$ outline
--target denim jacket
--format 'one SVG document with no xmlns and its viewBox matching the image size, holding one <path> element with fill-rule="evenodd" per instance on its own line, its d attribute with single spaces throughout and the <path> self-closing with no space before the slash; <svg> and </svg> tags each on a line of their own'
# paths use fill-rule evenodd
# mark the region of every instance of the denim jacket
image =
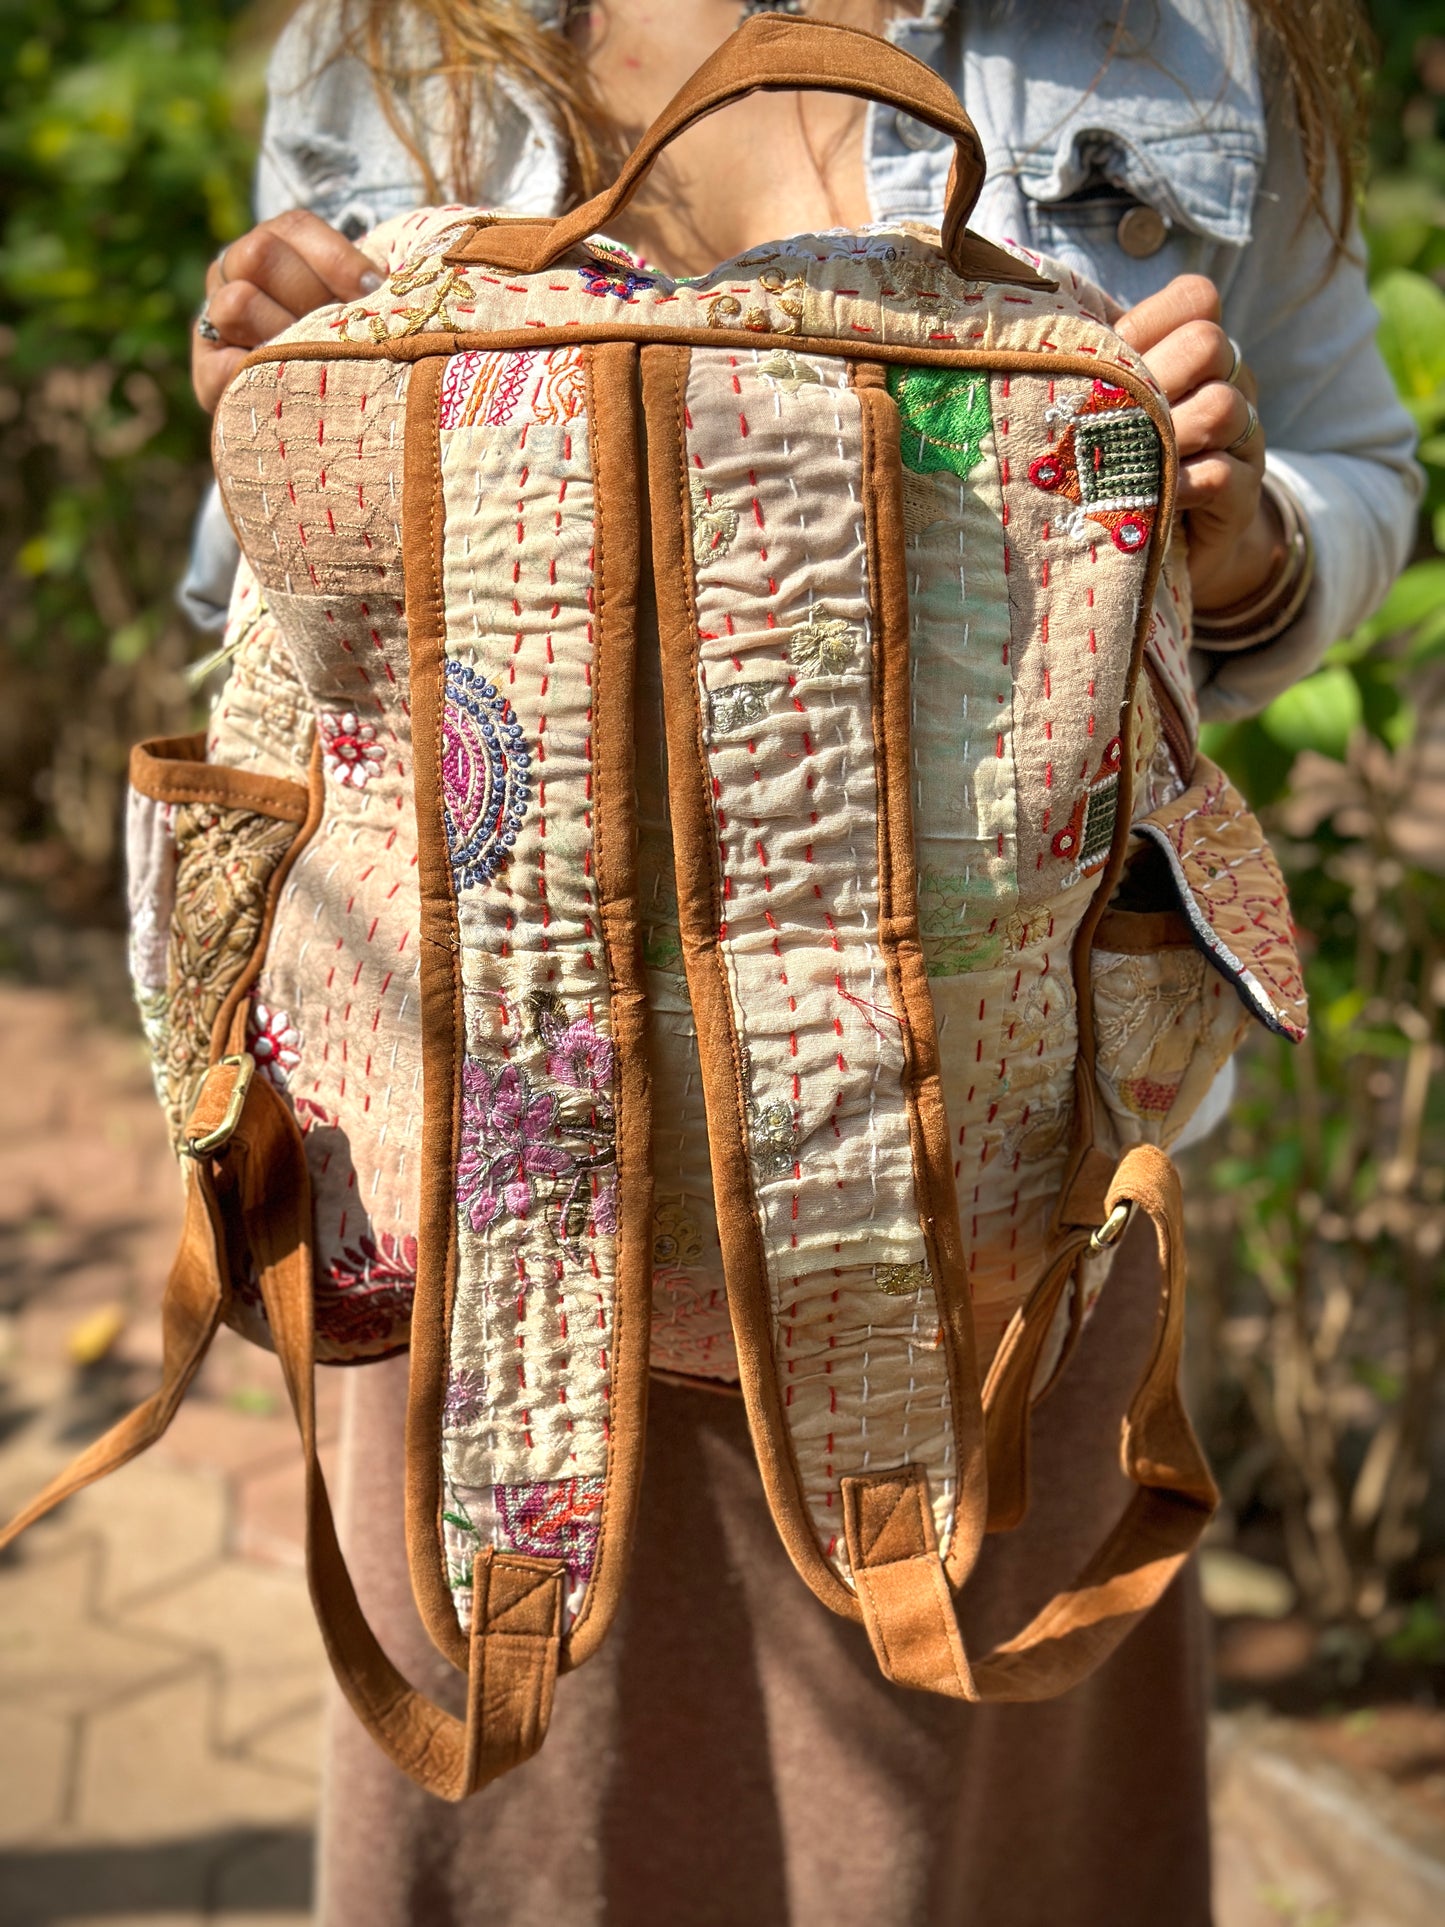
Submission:
<svg viewBox="0 0 1445 1927">
<path fill-rule="evenodd" d="M 1129 306 L 1184 271 L 1205 273 L 1220 286 L 1225 321 L 1258 379 L 1269 466 L 1299 502 L 1316 544 L 1316 580 L 1298 621 L 1265 648 L 1199 662 L 1204 713 L 1224 718 L 1259 709 L 1379 603 L 1410 551 L 1420 486 L 1411 420 L 1397 399 L 1373 339 L 1377 320 L 1358 260 L 1332 261 L 1330 237 L 1309 208 L 1298 132 L 1257 60 L 1250 13 L 1240 0 L 947 0 L 924 0 L 920 14 L 893 22 L 891 37 L 942 75 L 959 96 L 981 135 L 990 171 L 971 225 L 1064 261 Z M 336 0 L 307 0 L 275 47 L 255 200 L 259 219 L 302 204 L 354 237 L 425 199 L 415 162 L 382 113 L 369 74 L 354 59 L 326 57 Z M 521 86 L 502 81 L 495 94 L 481 181 L 445 183 L 449 196 L 526 212 L 553 213 L 562 205 L 566 168 L 562 142 Z M 872 218 L 941 219 L 952 144 L 908 116 L 875 104 L 864 129 Z M 234 562 L 223 523 L 204 520 L 186 593 L 193 610 L 223 604 Z M 436 81 L 434 115 L 421 97 L 420 120 L 444 129 L 446 90 Z M 527 0 L 547 25 L 557 24 L 558 0 Z M 435 163 L 444 180 L 446 141 L 438 136 Z"/>
</svg>

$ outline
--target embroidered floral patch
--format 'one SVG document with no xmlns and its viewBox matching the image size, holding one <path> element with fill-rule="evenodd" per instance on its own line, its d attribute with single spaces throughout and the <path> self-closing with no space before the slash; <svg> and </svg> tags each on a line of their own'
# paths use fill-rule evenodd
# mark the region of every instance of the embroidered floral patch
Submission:
<svg viewBox="0 0 1445 1927">
<path fill-rule="evenodd" d="M 443 1401 L 442 1424 L 444 1431 L 460 1431 L 472 1426 L 485 1415 L 487 1408 L 487 1377 L 482 1371 L 469 1367 L 453 1368 L 449 1374 Z"/>
<path fill-rule="evenodd" d="M 710 728 L 713 734 L 725 736 L 759 721 L 767 712 L 769 690 L 766 684 L 740 683 L 726 689 L 708 692 L 708 711 Z"/>
<path fill-rule="evenodd" d="M 700 478 L 693 476 L 690 481 L 693 557 L 698 563 L 728 555 L 738 532 L 740 515 L 723 500 L 705 487 Z"/>
<path fill-rule="evenodd" d="M 789 660 L 800 671 L 825 675 L 841 675 L 853 666 L 863 639 L 861 630 L 855 625 L 819 612 L 813 619 L 792 632 L 788 646 Z"/>
<path fill-rule="evenodd" d="M 317 722 L 323 753 L 323 766 L 326 773 L 341 785 L 361 789 L 383 770 L 384 756 L 374 724 L 360 721 L 355 712 L 318 713 Z"/>
<path fill-rule="evenodd" d="M 1190 790 L 1133 827 L 1164 853 L 1178 886 L 1180 903 L 1199 946 L 1236 988 L 1245 1005 L 1271 1030 L 1298 1043 L 1306 1033 L 1307 1001 L 1285 886 L 1276 860 L 1257 821 L 1227 776 L 1201 755 Z"/>
<path fill-rule="evenodd" d="M 792 1108 L 788 1103 L 779 1100 L 749 1107 L 749 1133 L 759 1176 L 764 1179 L 792 1177 L 795 1173 L 798 1155 L 798 1131 Z"/>
<path fill-rule="evenodd" d="M 758 362 L 758 371 L 781 391 L 793 396 L 806 386 L 827 387 L 822 375 L 814 364 L 788 351 L 776 350 Z"/>
<path fill-rule="evenodd" d="M 157 1085 L 164 1090 L 174 1139 L 178 1144 L 208 1064 L 212 1029 L 223 1002 L 251 959 L 262 928 L 268 888 L 276 868 L 298 835 L 295 824 L 242 810 L 187 803 L 175 807 L 174 830 L 177 859 L 173 915 L 170 922 L 164 1007 L 156 1010 Z"/>
<path fill-rule="evenodd" d="M 359 1237 L 315 1275 L 314 1326 L 318 1362 L 348 1362 L 391 1356 L 408 1346 L 415 1287 L 417 1245 L 413 1236 L 386 1233 Z M 264 1344 L 267 1324 L 258 1275 L 250 1264 L 233 1268 L 233 1296 L 252 1313 L 250 1336 Z"/>
<path fill-rule="evenodd" d="M 1129 555 L 1146 548 L 1152 531 L 1162 478 L 1162 451 L 1158 433 L 1145 410 L 1125 391 L 1096 379 L 1086 393 L 1061 399 L 1047 410 L 1047 418 L 1063 426 L 1058 445 L 1030 463 L 1029 475 L 1036 486 L 1075 505 L 1065 527 L 1075 539 L 1088 540 L 1090 523 L 1107 530 L 1116 548 Z"/>
<path fill-rule="evenodd" d="M 595 1565 L 606 1480 L 579 1477 L 524 1486 L 494 1488 L 498 1512 L 509 1543 L 517 1551 L 539 1557 L 560 1559 L 566 1564 L 570 1588 L 589 1583 Z"/>
<path fill-rule="evenodd" d="M 474 1056 L 464 1058 L 461 1148 L 457 1171 L 457 1205 L 473 1231 L 480 1234 L 503 1221 L 525 1219 L 539 1203 L 559 1245 L 575 1259 L 581 1259 L 581 1240 L 587 1233 L 608 1234 L 616 1229 L 615 1124 L 611 1097 L 614 1057 L 612 1045 L 588 1017 L 569 1019 L 558 998 L 543 992 L 531 1001 L 532 1032 L 545 1052 L 547 1087 L 525 1074 L 516 1063 L 492 1064 Z M 563 1106 L 567 1093 L 576 1093 L 586 1101 Z"/>
<path fill-rule="evenodd" d="M 569 1600 L 574 1607 L 592 1576 L 596 1562 L 606 1481 L 600 1477 L 577 1477 L 524 1484 L 450 1490 L 443 1520 L 449 1553 L 454 1556 L 449 1582 L 457 1592 L 470 1589 L 474 1556 L 483 1545 L 495 1545 L 535 1557 L 558 1560 L 566 1566 Z"/>
<path fill-rule="evenodd" d="M 591 263 L 584 264 L 577 270 L 587 292 L 596 297 L 613 297 L 629 303 L 633 302 L 637 294 L 654 286 L 654 280 L 619 260 L 615 266 L 604 266 Z"/>
<path fill-rule="evenodd" d="M 248 1048 L 258 1067 L 273 1085 L 282 1090 L 287 1088 L 290 1076 L 300 1062 L 302 1037 L 288 1014 L 257 1000 L 252 1005 L 248 1019 Z"/>
<path fill-rule="evenodd" d="M 363 1234 L 339 1253 L 318 1277 L 315 1298 L 315 1327 L 318 1342 L 339 1357 L 379 1356 L 407 1344 L 416 1277 L 417 1247 L 415 1237 L 387 1232 L 375 1237 Z"/>
<path fill-rule="evenodd" d="M 449 661 L 446 667 L 446 698 L 443 721 L 441 766 L 447 839 L 457 889 L 479 888 L 489 882 L 509 856 L 531 798 L 530 756 L 524 733 L 508 700 L 482 675 L 465 664 Z"/>
<path fill-rule="evenodd" d="M 703 1258 L 704 1247 L 701 1229 L 697 1221 L 680 1202 L 659 1201 L 655 1206 L 653 1221 L 653 1262 L 656 1269 L 662 1270 L 699 1264 Z"/>
<path fill-rule="evenodd" d="M 526 1217 L 532 1207 L 535 1180 L 570 1175 L 576 1162 L 572 1152 L 557 1140 L 558 1102 L 554 1092 L 536 1089 L 514 1063 L 495 1067 L 469 1056 L 463 1062 L 462 1148 L 457 1177 L 457 1201 L 473 1231 L 482 1232 L 501 1219 Z"/>
<path fill-rule="evenodd" d="M 981 458 L 984 444 L 993 430 L 988 376 L 967 370 L 894 367 L 889 370 L 888 385 L 899 411 L 901 456 L 906 467 L 916 473 L 947 470 L 965 479 Z"/>
<path fill-rule="evenodd" d="M 926 1262 L 921 1260 L 908 1263 L 883 1264 L 875 1267 L 874 1276 L 879 1289 L 888 1295 L 902 1297 L 911 1296 L 931 1285 L 931 1272 Z"/>
</svg>

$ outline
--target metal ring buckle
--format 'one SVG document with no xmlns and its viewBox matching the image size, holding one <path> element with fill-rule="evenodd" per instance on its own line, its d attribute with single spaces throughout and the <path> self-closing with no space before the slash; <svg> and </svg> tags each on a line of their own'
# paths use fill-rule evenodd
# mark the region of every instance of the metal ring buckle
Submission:
<svg viewBox="0 0 1445 1927">
<path fill-rule="evenodd" d="M 254 1058 L 248 1051 L 221 1058 L 215 1069 L 231 1068 L 236 1072 L 235 1079 L 226 1110 L 219 1124 L 212 1130 L 199 1136 L 187 1138 L 185 1148 L 188 1155 L 198 1158 L 210 1155 L 227 1144 L 239 1126 L 256 1067 Z"/>
<path fill-rule="evenodd" d="M 1096 1253 L 1102 1253 L 1118 1243 L 1130 1221 L 1134 1207 L 1132 1201 L 1124 1200 L 1114 1206 L 1103 1224 L 1090 1234 L 1089 1249 Z"/>
</svg>

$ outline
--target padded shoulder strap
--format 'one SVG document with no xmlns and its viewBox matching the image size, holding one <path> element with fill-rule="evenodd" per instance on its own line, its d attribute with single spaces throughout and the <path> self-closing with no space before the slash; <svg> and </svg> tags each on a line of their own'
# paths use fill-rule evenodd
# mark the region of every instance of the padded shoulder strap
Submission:
<svg viewBox="0 0 1445 1927">
<path fill-rule="evenodd" d="M 300 1430 L 306 1469 L 306 1549 L 310 1591 L 333 1671 L 356 1714 L 392 1762 L 426 1791 L 457 1802 L 535 1753 L 547 1731 L 560 1650 L 565 1568 L 558 1562 L 486 1549 L 476 1561 L 466 1717 L 458 1721 L 412 1688 L 383 1653 L 363 1614 L 339 1546 L 316 1444 L 311 1285 L 311 1202 L 304 1151 L 294 1119 L 269 1083 L 252 1081 L 233 1131 L 212 1157 L 188 1159 L 186 1225 L 164 1298 L 164 1372 L 160 1390 L 91 1446 L 0 1533 L 0 1550 L 66 1498 L 129 1461 L 164 1434 L 215 1334 L 227 1296 L 224 1224 L 237 1216 L 256 1263 L 267 1315 Z M 234 1061 L 213 1067 L 189 1125 L 191 1139 L 225 1129 L 238 1074 Z"/>
<path fill-rule="evenodd" d="M 900 1684 L 976 1701 L 1029 1701 L 1057 1696 L 1095 1669 L 1160 1598 L 1211 1518 L 1218 1496 L 1182 1401 L 1179 1378 L 1184 1326 L 1185 1265 L 1180 1184 L 1170 1159 L 1155 1147 L 1141 1146 L 1125 1155 L 1108 1196 L 1108 1209 L 1130 1202 L 1149 1215 L 1155 1229 L 1162 1277 L 1155 1349 L 1123 1425 L 1120 1460 L 1136 1491 L 1116 1527 L 1076 1580 L 1052 1600 L 1019 1635 L 980 1661 L 969 1661 L 936 1547 L 925 1473 L 917 1466 L 843 1480 L 844 1524 L 851 1565 L 865 1624 L 882 1671 Z"/>
</svg>

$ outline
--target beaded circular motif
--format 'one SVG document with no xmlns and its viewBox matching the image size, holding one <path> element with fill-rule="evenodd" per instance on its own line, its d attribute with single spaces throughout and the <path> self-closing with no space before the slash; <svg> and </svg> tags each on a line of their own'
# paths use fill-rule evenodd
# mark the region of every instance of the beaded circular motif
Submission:
<svg viewBox="0 0 1445 1927">
<path fill-rule="evenodd" d="M 448 848 L 457 889 L 472 888 L 488 883 L 510 855 L 530 800 L 530 756 L 522 728 L 509 702 L 492 683 L 467 665 L 448 661 L 442 733 L 442 778 Z"/>
</svg>

